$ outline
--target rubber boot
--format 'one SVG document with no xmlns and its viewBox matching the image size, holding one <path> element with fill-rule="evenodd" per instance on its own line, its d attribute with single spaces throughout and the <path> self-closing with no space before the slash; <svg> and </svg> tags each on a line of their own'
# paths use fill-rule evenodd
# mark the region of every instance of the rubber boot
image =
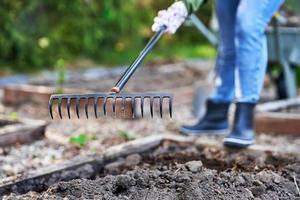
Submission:
<svg viewBox="0 0 300 200">
<path fill-rule="evenodd" d="M 236 105 L 236 109 L 234 118 L 234 122 L 231 133 L 224 139 L 224 145 L 230 147 L 244 148 L 254 143 L 254 132 L 253 128 L 254 110 L 256 104 L 252 103 L 237 103 Z"/>
<path fill-rule="evenodd" d="M 231 103 L 223 103 L 215 102 L 211 100 L 207 100 L 206 103 L 206 112 L 204 116 L 201 120 L 198 121 L 198 123 L 192 126 L 182 126 L 179 130 L 182 134 L 186 135 L 201 136 L 199 135 L 209 134 L 218 135 L 227 133 L 228 126 L 228 112 L 230 104 Z"/>
</svg>

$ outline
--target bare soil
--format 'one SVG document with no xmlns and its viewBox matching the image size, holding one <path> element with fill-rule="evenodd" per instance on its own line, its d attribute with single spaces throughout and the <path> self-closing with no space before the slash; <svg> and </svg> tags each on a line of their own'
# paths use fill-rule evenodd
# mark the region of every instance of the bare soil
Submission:
<svg viewBox="0 0 300 200">
<path fill-rule="evenodd" d="M 162 146 L 150 153 L 142 154 L 134 154 L 109 164 L 99 173 L 99 177 L 95 180 L 78 179 L 67 182 L 61 182 L 51 186 L 48 190 L 40 193 L 32 192 L 20 196 L 12 194 L 3 199 L 163 199 L 167 200 L 176 199 L 270 199 L 300 199 L 300 195 L 297 187 L 300 183 L 300 162 L 295 155 L 277 154 L 270 152 L 240 151 L 232 149 L 223 149 L 212 147 L 206 147 L 174 144 L 165 142 Z"/>
</svg>

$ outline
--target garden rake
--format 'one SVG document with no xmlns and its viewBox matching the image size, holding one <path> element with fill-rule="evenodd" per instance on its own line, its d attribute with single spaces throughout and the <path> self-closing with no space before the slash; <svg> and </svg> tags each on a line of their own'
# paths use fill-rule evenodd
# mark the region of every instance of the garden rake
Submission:
<svg viewBox="0 0 300 200">
<path fill-rule="evenodd" d="M 125 71 L 111 91 L 107 93 L 83 94 L 59 94 L 51 95 L 49 102 L 49 110 L 51 118 L 53 119 L 53 106 L 54 104 L 58 106 L 58 114 L 61 120 L 63 118 L 62 111 L 63 104 L 64 106 L 65 104 L 69 120 L 71 116 L 70 112 L 72 104 L 71 101 L 75 103 L 75 109 L 77 118 L 80 118 L 80 101 L 84 101 L 84 105 L 85 115 L 87 119 L 89 116 L 89 109 L 90 101 L 92 101 L 92 105 L 94 113 L 96 118 L 98 117 L 98 101 L 102 101 L 102 112 L 104 116 L 107 114 L 107 102 L 112 100 L 112 112 L 116 115 L 116 107 L 117 101 L 121 102 L 121 110 L 125 116 L 125 111 L 126 101 L 130 101 L 132 118 L 136 117 L 135 116 L 136 110 L 135 108 L 136 102 L 140 102 L 140 108 L 141 116 L 144 117 L 144 103 L 146 98 L 150 103 L 150 111 L 151 117 L 153 117 L 154 101 L 158 100 L 160 117 L 163 118 L 163 105 L 165 102 L 168 106 L 169 114 L 170 118 L 172 118 L 172 105 L 173 95 L 169 93 L 121 93 L 121 91 L 130 78 L 136 70 L 139 67 L 146 56 L 152 49 L 162 36 L 165 30 L 164 26 L 161 30 L 155 33 L 145 47 L 134 61 Z"/>
</svg>

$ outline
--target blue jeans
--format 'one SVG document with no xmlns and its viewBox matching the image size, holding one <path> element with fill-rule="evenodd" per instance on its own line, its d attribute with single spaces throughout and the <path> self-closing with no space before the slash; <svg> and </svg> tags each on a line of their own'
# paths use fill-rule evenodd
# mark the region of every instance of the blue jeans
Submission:
<svg viewBox="0 0 300 200">
<path fill-rule="evenodd" d="M 235 97 L 238 102 L 243 102 L 256 103 L 259 99 L 260 94 L 262 87 L 267 64 L 267 46 L 266 42 L 265 29 L 275 11 L 280 7 L 284 0 L 216 0 L 216 9 L 220 30 L 220 45 L 218 51 L 218 56 L 216 64 L 216 70 L 218 77 L 217 86 L 211 97 L 212 100 L 222 102 L 230 102 L 234 100 Z"/>
</svg>

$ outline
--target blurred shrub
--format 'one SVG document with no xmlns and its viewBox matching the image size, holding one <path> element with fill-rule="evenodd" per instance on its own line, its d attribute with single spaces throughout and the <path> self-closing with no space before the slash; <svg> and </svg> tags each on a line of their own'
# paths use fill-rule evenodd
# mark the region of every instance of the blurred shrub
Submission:
<svg viewBox="0 0 300 200">
<path fill-rule="evenodd" d="M 140 50 L 152 33 L 150 29 L 153 18 L 159 9 L 165 8 L 173 2 L 172 0 L 128 0 L 124 1 L 118 0 L 103 0 L 99 1 L 93 0 L 74 0 L 70 1 L 64 0 L 0 0 L 0 66 L 20 71 L 34 70 L 54 66 L 58 59 L 62 58 L 69 61 L 79 57 L 88 58 L 98 62 L 106 62 L 110 60 L 114 63 L 118 58 L 111 57 L 110 52 L 125 53 L 132 52 L 136 53 Z M 159 45 L 162 47 L 169 45 L 170 41 L 178 44 L 184 42 L 200 42 L 204 39 L 199 37 L 199 33 L 193 28 L 186 28 L 192 31 L 181 31 L 174 37 L 168 37 Z M 207 22 L 210 16 L 211 10 L 211 5 L 206 5 L 201 11 L 202 19 Z M 127 58 L 128 62 L 132 58 Z"/>
<path fill-rule="evenodd" d="M 65 61 L 62 59 L 58 59 L 55 65 L 55 69 L 57 73 L 56 82 L 56 93 L 63 93 L 63 88 L 64 88 L 63 86 L 65 82 L 66 78 L 66 70 Z"/>
</svg>

